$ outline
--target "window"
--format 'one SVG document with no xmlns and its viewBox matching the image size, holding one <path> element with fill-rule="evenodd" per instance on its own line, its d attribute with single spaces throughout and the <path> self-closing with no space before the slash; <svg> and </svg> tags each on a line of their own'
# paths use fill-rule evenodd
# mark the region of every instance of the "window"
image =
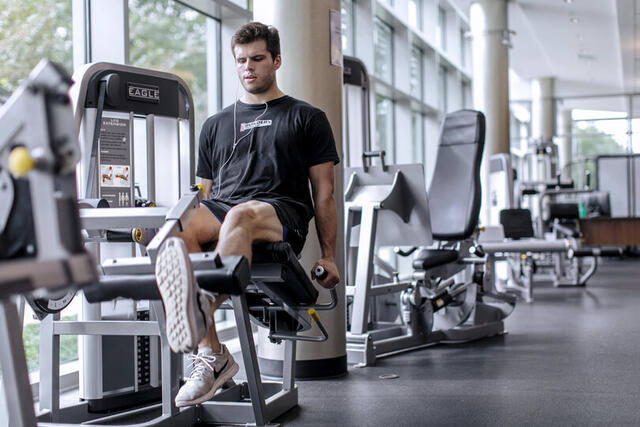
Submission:
<svg viewBox="0 0 640 427">
<path fill-rule="evenodd" d="M 409 25 L 413 26 L 421 30 L 423 29 L 422 3 L 422 0 L 409 0 L 408 7 L 408 19 Z"/>
<path fill-rule="evenodd" d="M 71 74 L 73 70 L 72 31 L 72 0 L 30 0 L 14 1 L 0 0 L 0 8 L 2 15 L 0 22 L 0 104 L 4 103 L 42 58 L 47 58 L 60 64 Z M 40 322 L 34 319 L 32 310 L 26 304 L 24 319 L 23 339 L 29 372 L 39 370 L 39 338 Z M 61 336 L 60 362 L 64 363 L 78 358 L 76 336 Z M 67 316 L 67 309 L 63 314 L 63 319 L 73 319 L 76 312 Z"/>
<path fill-rule="evenodd" d="M 423 117 L 421 113 L 416 111 L 412 111 L 412 161 L 419 163 L 423 163 L 423 149 L 424 145 L 423 130 Z"/>
<path fill-rule="evenodd" d="M 382 4 L 383 3 L 386 4 L 390 7 L 393 8 L 395 4 L 395 0 L 380 0 Z"/>
<path fill-rule="evenodd" d="M 374 143 L 374 150 L 384 150 L 386 153 L 385 159 L 386 163 L 391 164 L 394 162 L 394 154 L 393 150 L 394 146 L 394 104 L 392 100 L 380 95 L 376 95 L 376 135 Z"/>
<path fill-rule="evenodd" d="M 410 90 L 413 95 L 414 96 L 420 99 L 422 99 L 423 90 L 422 86 L 423 76 L 423 54 L 421 49 L 415 46 L 411 46 L 410 64 Z"/>
<path fill-rule="evenodd" d="M 436 31 L 436 39 L 437 43 L 443 51 L 447 50 L 446 24 L 447 16 L 445 9 L 441 7 L 438 7 L 438 21 Z"/>
<path fill-rule="evenodd" d="M 203 123 L 210 113 L 215 112 L 217 105 L 209 106 L 207 67 L 207 42 L 215 42 L 216 37 L 210 32 L 216 33 L 218 22 L 173 0 L 129 0 L 130 54 L 130 61 L 132 65 L 169 72 L 180 76 L 190 88 L 194 101 L 196 142 Z"/>
<path fill-rule="evenodd" d="M 465 37 L 466 32 L 463 27 L 460 30 L 460 63 L 462 67 L 462 68 L 466 68 L 467 64 L 467 42 L 466 35 Z"/>
<path fill-rule="evenodd" d="M 441 64 L 438 69 L 439 94 L 439 101 L 438 106 L 440 110 L 444 113 L 446 113 L 448 108 L 447 101 L 447 85 L 448 71 L 446 67 Z"/>
<path fill-rule="evenodd" d="M 355 56 L 354 41 L 354 9 L 353 0 L 341 0 L 341 18 L 342 40 L 342 49 L 344 54 L 346 55 Z"/>
<path fill-rule="evenodd" d="M 72 0 L 29 0 L 15 1 L 0 0 L 0 8 L 2 15 L 0 22 L 0 104 L 3 103 L 42 58 L 47 58 L 60 64 L 71 74 L 73 70 L 72 39 Z"/>
<path fill-rule="evenodd" d="M 461 104 L 462 108 L 469 108 L 471 103 L 470 96 L 470 85 L 468 81 L 464 80 L 462 80 L 461 85 Z"/>
<path fill-rule="evenodd" d="M 374 72 L 377 77 L 390 84 L 393 84 L 393 72 L 392 68 L 393 60 L 393 45 L 392 41 L 393 37 L 393 31 L 391 27 L 377 18 L 376 17 L 374 25 Z"/>
<path fill-rule="evenodd" d="M 584 185 L 584 176 L 587 171 L 591 172 L 592 187 L 597 181 L 596 166 L 593 158 L 598 155 L 605 154 L 621 154 L 629 152 L 628 120 L 625 113 L 576 109 L 572 111 L 573 121 L 573 158 L 578 160 L 583 165 L 582 170 L 578 167 L 572 169 L 572 177 L 576 183 Z"/>
</svg>

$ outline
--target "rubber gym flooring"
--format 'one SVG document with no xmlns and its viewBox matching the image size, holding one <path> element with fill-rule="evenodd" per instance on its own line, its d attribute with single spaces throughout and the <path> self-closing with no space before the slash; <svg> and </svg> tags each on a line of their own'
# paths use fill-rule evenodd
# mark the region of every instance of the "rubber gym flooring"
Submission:
<svg viewBox="0 0 640 427">
<path fill-rule="evenodd" d="M 299 382 L 300 406 L 275 421 L 290 426 L 324 426 L 335 425 L 368 426 L 602 426 L 640 425 L 640 259 L 622 261 L 604 260 L 586 288 L 555 288 L 550 285 L 534 287 L 534 304 L 520 303 L 506 321 L 507 335 L 464 345 L 437 346 L 379 360 L 375 367 L 349 369 L 347 377 L 331 380 Z M 383 380 L 378 377 L 384 374 L 396 374 L 400 378 Z"/>
</svg>

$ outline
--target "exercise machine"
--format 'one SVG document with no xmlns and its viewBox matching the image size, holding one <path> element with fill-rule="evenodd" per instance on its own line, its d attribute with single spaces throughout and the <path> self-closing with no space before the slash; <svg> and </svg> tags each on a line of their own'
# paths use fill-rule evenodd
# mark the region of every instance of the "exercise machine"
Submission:
<svg viewBox="0 0 640 427">
<path fill-rule="evenodd" d="M 499 334 L 504 331 L 503 319 L 509 315 L 515 306 L 515 298 L 501 294 L 487 286 L 493 283 L 483 279 L 481 259 L 473 255 L 475 246 L 473 239 L 477 226 L 480 202 L 479 170 L 484 140 L 484 116 L 479 112 L 464 110 L 446 115 L 442 128 L 435 173 L 427 196 L 422 165 L 385 165 L 383 152 L 364 152 L 363 166 L 347 168 L 346 174 L 349 178 L 345 193 L 347 259 L 347 295 L 352 297 L 351 312 L 347 337 L 347 349 L 350 362 L 364 366 L 374 364 L 377 358 L 438 343 L 469 341 Z M 412 262 L 413 270 L 404 274 L 397 272 L 395 267 L 377 255 L 379 248 L 392 245 L 413 247 L 408 250 L 397 248 L 396 254 L 407 257 L 416 252 Z M 378 166 L 367 164 L 374 157 L 381 159 Z M 439 241 L 434 247 L 424 247 L 433 244 L 433 237 Z"/>
</svg>

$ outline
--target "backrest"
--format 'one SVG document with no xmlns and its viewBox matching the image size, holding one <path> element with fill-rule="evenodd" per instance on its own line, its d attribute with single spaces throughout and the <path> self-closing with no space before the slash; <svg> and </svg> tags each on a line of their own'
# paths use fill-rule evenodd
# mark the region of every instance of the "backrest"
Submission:
<svg viewBox="0 0 640 427">
<path fill-rule="evenodd" d="M 482 112 L 471 110 L 460 110 L 446 115 L 441 128 L 438 152 L 434 175 L 428 192 L 433 238 L 440 240 L 462 240 L 470 237 L 477 225 L 481 200 L 480 169 L 485 137 L 485 118 Z"/>
<path fill-rule="evenodd" d="M 534 231 L 530 212 L 528 209 L 515 208 L 511 209 L 504 209 L 500 211 L 500 223 L 503 227 L 504 237 L 513 239 L 528 238 L 534 237 Z"/>
</svg>

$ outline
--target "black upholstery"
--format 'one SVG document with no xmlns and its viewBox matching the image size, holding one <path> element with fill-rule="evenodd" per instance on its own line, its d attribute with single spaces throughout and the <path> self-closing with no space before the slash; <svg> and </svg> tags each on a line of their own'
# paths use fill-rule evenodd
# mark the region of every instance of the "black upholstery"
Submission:
<svg viewBox="0 0 640 427">
<path fill-rule="evenodd" d="M 419 270 L 426 270 L 457 261 L 459 257 L 459 253 L 455 250 L 441 249 L 422 249 L 413 260 L 413 268 Z"/>
<path fill-rule="evenodd" d="M 267 243 L 254 246 L 254 264 L 267 263 L 281 264 L 281 276 L 277 282 L 271 283 L 260 283 L 257 285 L 267 287 L 285 302 L 292 306 L 314 304 L 319 294 L 304 271 L 290 245 L 284 241 L 276 243 Z M 83 288 L 87 300 L 92 303 L 112 300 L 116 298 L 127 298 L 137 300 L 153 300 L 160 299 L 154 274 L 132 275 L 102 276 L 99 283 Z M 217 294 L 225 294 L 236 295 L 243 292 L 250 279 L 248 264 L 238 256 L 223 257 L 224 263 L 223 267 L 204 271 L 195 271 L 198 284 L 201 288 Z"/>
<path fill-rule="evenodd" d="M 579 219 L 579 209 L 577 203 L 549 203 L 549 219 Z"/>
<path fill-rule="evenodd" d="M 264 282 L 258 286 L 264 286 L 277 294 L 286 303 L 291 306 L 300 305 L 308 305 L 315 304 L 319 294 L 313 285 L 308 275 L 302 267 L 289 243 L 285 242 L 276 242 L 272 243 L 266 243 L 254 246 L 253 263 L 277 263 L 282 265 L 282 276 L 283 282 L 279 283 L 275 282 L 272 283 Z"/>
<path fill-rule="evenodd" d="M 485 118 L 482 112 L 471 110 L 460 110 L 446 115 L 442 125 L 438 152 L 435 170 L 428 194 L 433 238 L 440 240 L 462 240 L 470 237 L 477 225 L 481 201 L 480 169 L 485 137 Z"/>
<path fill-rule="evenodd" d="M 515 209 L 505 209 L 500 211 L 500 222 L 503 227 L 505 237 L 513 239 L 526 238 L 534 237 L 534 234 L 530 210 L 526 209 L 521 209 L 517 208 Z"/>
</svg>

